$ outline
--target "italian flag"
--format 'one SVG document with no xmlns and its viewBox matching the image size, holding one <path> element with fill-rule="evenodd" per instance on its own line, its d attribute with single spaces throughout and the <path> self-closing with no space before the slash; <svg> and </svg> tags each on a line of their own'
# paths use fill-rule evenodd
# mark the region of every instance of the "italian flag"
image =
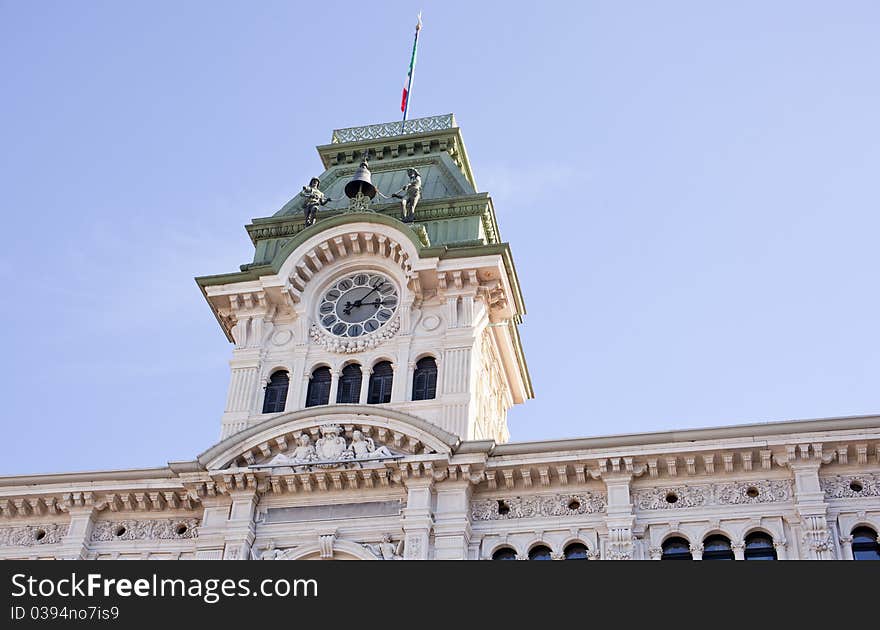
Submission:
<svg viewBox="0 0 880 630">
<path fill-rule="evenodd" d="M 417 55 L 417 48 L 419 33 L 422 27 L 421 17 L 421 13 L 419 13 L 416 27 L 410 65 L 407 78 L 407 82 L 402 91 L 401 106 L 401 110 L 404 114 L 405 121 L 408 108 L 410 92 L 411 91 Z"/>
</svg>

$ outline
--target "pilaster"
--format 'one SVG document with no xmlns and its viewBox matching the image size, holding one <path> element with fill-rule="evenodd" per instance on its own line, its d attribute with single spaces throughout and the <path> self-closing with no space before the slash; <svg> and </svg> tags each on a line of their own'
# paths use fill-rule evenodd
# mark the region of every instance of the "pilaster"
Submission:
<svg viewBox="0 0 880 630">
<path fill-rule="evenodd" d="M 635 521 L 630 493 L 632 473 L 609 473 L 602 476 L 606 485 L 608 500 L 606 510 L 605 522 L 608 532 L 606 542 L 606 559 L 613 560 L 629 560 L 634 558 L 634 544 L 632 531 Z"/>
<path fill-rule="evenodd" d="M 827 521 L 827 504 L 819 479 L 819 470 L 823 461 L 818 457 L 806 458 L 807 445 L 801 445 L 801 459 L 789 459 L 789 465 L 794 476 L 795 486 L 796 510 L 802 521 L 803 539 L 807 559 L 820 560 L 834 559 L 834 547 Z"/>
<path fill-rule="evenodd" d="M 468 480 L 441 482 L 435 486 L 436 504 L 434 530 L 434 559 L 455 560 L 463 560 L 468 558 L 468 552 L 471 535 L 470 510 L 470 501 L 472 493 L 472 483 Z"/>
<path fill-rule="evenodd" d="M 239 560 L 246 560 L 250 558 L 250 552 L 255 536 L 255 528 L 254 517 L 259 498 L 257 492 L 252 489 L 231 491 L 229 495 L 231 502 L 228 518 L 224 532 L 224 559 Z"/>
<path fill-rule="evenodd" d="M 211 560 L 218 560 L 223 558 L 226 528 L 229 518 L 231 504 L 226 496 L 202 497 L 203 508 L 202 519 L 199 529 L 199 535 L 196 541 L 196 548 L 195 555 L 196 559 Z"/>
<path fill-rule="evenodd" d="M 404 556 L 406 560 L 423 560 L 428 559 L 430 537 L 433 526 L 432 509 L 433 477 L 423 477 L 411 478 L 406 481 L 407 493 L 407 504 L 403 511 L 402 525 L 405 537 Z"/>
<path fill-rule="evenodd" d="M 59 550 L 55 556 L 61 559 L 74 560 L 87 559 L 89 548 L 89 542 L 97 514 L 96 508 L 92 505 L 68 507 L 69 520 L 68 533 L 63 539 Z"/>
<path fill-rule="evenodd" d="M 846 535 L 839 538 L 841 547 L 842 557 L 843 560 L 854 560 L 854 557 L 852 549 L 852 544 L 853 540 L 852 536 Z"/>
<path fill-rule="evenodd" d="M 226 405 L 222 420 L 222 437 L 225 438 L 246 428 L 247 419 L 252 415 L 257 394 L 260 389 L 260 350 L 255 348 L 242 348 L 233 351 L 233 357 L 230 362 L 231 373 Z"/>
</svg>

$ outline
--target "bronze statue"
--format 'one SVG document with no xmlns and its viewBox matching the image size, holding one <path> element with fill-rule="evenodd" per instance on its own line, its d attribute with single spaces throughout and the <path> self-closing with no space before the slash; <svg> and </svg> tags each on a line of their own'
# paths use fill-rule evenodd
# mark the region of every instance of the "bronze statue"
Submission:
<svg viewBox="0 0 880 630">
<path fill-rule="evenodd" d="M 414 168 L 408 168 L 407 173 L 410 181 L 397 192 L 393 194 L 392 197 L 401 199 L 402 213 L 403 214 L 402 221 L 408 223 L 413 222 L 415 217 L 415 210 L 421 196 L 422 182 L 419 172 Z"/>
<path fill-rule="evenodd" d="M 305 198 L 302 206 L 305 217 L 305 223 L 306 227 L 313 225 L 316 220 L 318 208 L 333 200 L 326 196 L 319 189 L 320 179 L 313 177 L 307 186 L 303 186 L 302 194 Z"/>
</svg>

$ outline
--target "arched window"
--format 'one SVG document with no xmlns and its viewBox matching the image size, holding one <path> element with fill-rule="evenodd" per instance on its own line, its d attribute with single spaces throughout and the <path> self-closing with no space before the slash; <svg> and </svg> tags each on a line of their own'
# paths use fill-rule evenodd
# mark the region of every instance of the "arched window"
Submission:
<svg viewBox="0 0 880 630">
<path fill-rule="evenodd" d="M 360 364 L 349 364 L 343 368 L 342 373 L 339 379 L 336 401 L 336 403 L 358 403 L 360 399 L 360 392 L 362 381 L 362 374 Z"/>
<path fill-rule="evenodd" d="M 388 403 L 391 399 L 391 393 L 393 381 L 393 371 L 392 364 L 388 361 L 382 361 L 374 366 L 370 378 L 367 403 L 372 404 Z"/>
<path fill-rule="evenodd" d="M 508 547 L 502 547 L 494 552 L 491 560 L 516 560 L 516 552 L 512 548 Z"/>
<path fill-rule="evenodd" d="M 330 369 L 327 367 L 319 367 L 313 371 L 308 385 L 306 407 L 328 404 L 332 378 Z"/>
<path fill-rule="evenodd" d="M 661 560 L 692 560 L 689 542 L 681 537 L 672 537 L 663 542 L 662 547 L 662 553 Z"/>
<path fill-rule="evenodd" d="M 413 378 L 413 385 L 412 400 L 426 400 L 436 398 L 437 370 L 436 360 L 432 357 L 426 357 L 419 360 L 416 365 Z"/>
<path fill-rule="evenodd" d="M 265 389 L 264 401 L 262 413 L 276 413 L 284 411 L 289 385 L 289 376 L 287 371 L 279 370 L 272 374 L 268 383 Z"/>
<path fill-rule="evenodd" d="M 878 535 L 876 531 L 868 527 L 858 527 L 852 531 L 853 540 L 852 545 L 853 556 L 855 560 L 880 560 L 880 543 L 878 543 Z"/>
<path fill-rule="evenodd" d="M 726 536 L 720 535 L 708 536 L 704 541 L 704 550 L 702 560 L 735 560 L 734 555 L 732 550 L 730 541 Z"/>
<path fill-rule="evenodd" d="M 744 556 L 745 560 L 777 560 L 777 555 L 774 547 L 772 538 L 767 534 L 763 532 L 754 532 L 745 537 L 745 549 Z"/>
<path fill-rule="evenodd" d="M 530 550 L 528 556 L 530 560 L 551 560 L 552 558 L 551 551 L 547 546 L 539 545 L 534 547 Z"/>
<path fill-rule="evenodd" d="M 564 550 L 564 556 L 566 560 L 584 560 L 588 559 L 587 552 L 587 547 L 581 543 L 570 543 Z"/>
</svg>

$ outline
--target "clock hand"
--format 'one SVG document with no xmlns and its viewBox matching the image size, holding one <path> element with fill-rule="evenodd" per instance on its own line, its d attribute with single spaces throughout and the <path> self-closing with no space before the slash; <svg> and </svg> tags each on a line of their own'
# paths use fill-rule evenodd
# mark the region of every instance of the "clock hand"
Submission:
<svg viewBox="0 0 880 630">
<path fill-rule="evenodd" d="M 363 305 L 363 300 L 383 286 L 386 283 L 383 281 L 373 287 L 373 289 L 361 298 L 357 300 L 353 303 L 349 302 L 346 302 L 346 306 L 342 311 L 347 315 L 351 315 L 351 308 L 359 307 Z"/>
<path fill-rule="evenodd" d="M 361 302 L 384 285 L 386 283 L 383 281 L 373 287 L 373 289 L 361 298 L 358 302 Z"/>
</svg>

